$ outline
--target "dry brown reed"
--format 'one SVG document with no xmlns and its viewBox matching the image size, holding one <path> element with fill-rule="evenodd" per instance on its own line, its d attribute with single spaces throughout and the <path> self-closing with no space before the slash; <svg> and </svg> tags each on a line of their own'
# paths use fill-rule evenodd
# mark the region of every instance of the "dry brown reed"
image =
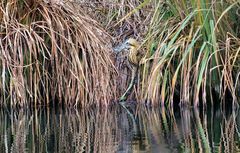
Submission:
<svg viewBox="0 0 240 153">
<path fill-rule="evenodd" d="M 17 106 L 28 106 L 47 105 L 52 101 L 55 103 L 63 103 L 70 106 L 108 105 L 116 97 L 115 90 L 116 90 L 115 81 L 116 72 L 112 62 L 110 38 L 99 25 L 82 11 L 80 7 L 75 7 L 70 2 L 66 3 L 58 3 L 48 2 L 41 0 L 3 0 L 0 4 L 0 52 L 1 63 L 0 67 L 1 75 L 1 84 L 0 91 L 5 105 Z"/>
</svg>

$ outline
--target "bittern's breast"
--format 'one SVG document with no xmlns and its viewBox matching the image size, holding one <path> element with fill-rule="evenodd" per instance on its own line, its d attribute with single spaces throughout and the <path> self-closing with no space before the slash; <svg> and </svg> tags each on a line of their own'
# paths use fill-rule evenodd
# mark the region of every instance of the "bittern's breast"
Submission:
<svg viewBox="0 0 240 153">
<path fill-rule="evenodd" d="M 140 55 L 139 57 L 140 54 L 139 54 L 137 49 L 136 48 L 132 48 L 129 50 L 129 54 L 128 59 L 130 63 L 137 66 L 137 64 L 138 66 L 141 59 Z"/>
</svg>

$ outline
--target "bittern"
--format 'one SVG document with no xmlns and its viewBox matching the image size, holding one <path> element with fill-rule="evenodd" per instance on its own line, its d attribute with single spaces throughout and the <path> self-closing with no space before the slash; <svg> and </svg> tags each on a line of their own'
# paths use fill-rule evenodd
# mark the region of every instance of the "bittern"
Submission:
<svg viewBox="0 0 240 153">
<path fill-rule="evenodd" d="M 134 86 L 137 81 L 138 72 L 139 66 L 139 64 L 143 56 L 143 53 L 137 48 L 139 48 L 139 44 L 135 39 L 131 38 L 128 39 L 128 40 L 119 47 L 118 46 L 115 50 L 117 53 L 122 52 L 126 52 L 127 59 L 128 64 L 127 64 L 131 71 L 131 79 L 130 83 L 128 87 L 124 93 L 120 98 L 120 101 L 123 101 L 127 99 L 127 98 L 131 93 Z"/>
</svg>

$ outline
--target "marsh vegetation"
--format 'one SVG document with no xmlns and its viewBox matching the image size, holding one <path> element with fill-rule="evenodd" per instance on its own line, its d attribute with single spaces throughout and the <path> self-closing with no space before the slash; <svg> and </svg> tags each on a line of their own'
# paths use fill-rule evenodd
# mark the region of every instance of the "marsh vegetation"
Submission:
<svg viewBox="0 0 240 153">
<path fill-rule="evenodd" d="M 239 152 L 239 117 L 237 108 L 240 95 L 239 72 L 240 62 L 240 3 L 236 0 L 116 0 L 1 0 L 0 5 L 0 146 L 0 152 L 160 152 Z M 118 55 L 115 50 L 126 42 L 137 51 L 126 56 Z M 132 63 L 138 64 L 132 69 L 127 65 Z M 129 57 L 141 53 L 141 58 Z M 126 99 L 125 103 L 118 104 L 120 99 Z M 130 44 L 128 40 L 134 40 L 136 45 Z M 187 107 L 173 107 L 178 105 Z"/>
</svg>

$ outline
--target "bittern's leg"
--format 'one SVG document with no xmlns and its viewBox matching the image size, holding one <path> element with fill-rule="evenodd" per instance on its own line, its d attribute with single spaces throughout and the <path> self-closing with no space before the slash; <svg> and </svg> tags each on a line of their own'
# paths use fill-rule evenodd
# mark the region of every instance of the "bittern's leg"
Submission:
<svg viewBox="0 0 240 153">
<path fill-rule="evenodd" d="M 120 101 L 125 101 L 127 98 L 131 93 L 135 83 L 136 83 L 137 76 L 138 68 L 137 66 L 133 66 L 131 70 L 132 71 L 131 76 L 131 80 L 129 85 L 127 89 L 124 94 L 120 97 Z"/>
</svg>

